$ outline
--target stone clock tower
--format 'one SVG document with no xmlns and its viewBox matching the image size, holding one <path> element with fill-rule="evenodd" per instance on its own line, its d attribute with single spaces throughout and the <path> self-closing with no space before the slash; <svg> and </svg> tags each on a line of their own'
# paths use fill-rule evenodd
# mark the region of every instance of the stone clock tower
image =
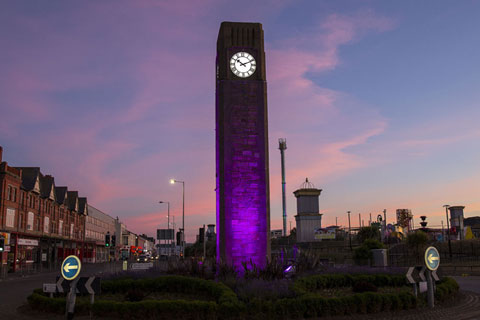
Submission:
<svg viewBox="0 0 480 320">
<path fill-rule="evenodd" d="M 257 23 L 222 22 L 217 41 L 216 74 L 216 179 L 217 219 L 217 259 L 240 268 L 242 262 L 251 262 L 263 268 L 270 257 L 270 227 L 268 149 L 267 100 L 264 43 L 262 25 Z"/>
</svg>

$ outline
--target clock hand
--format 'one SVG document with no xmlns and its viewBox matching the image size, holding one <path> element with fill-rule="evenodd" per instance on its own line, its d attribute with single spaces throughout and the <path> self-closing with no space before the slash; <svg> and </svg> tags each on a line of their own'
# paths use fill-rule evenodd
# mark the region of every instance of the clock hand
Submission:
<svg viewBox="0 0 480 320">
<path fill-rule="evenodd" d="M 254 60 L 247 60 L 247 62 L 243 63 L 239 60 L 236 61 L 239 62 L 242 66 L 246 66 L 246 64 L 250 63 Z"/>
</svg>

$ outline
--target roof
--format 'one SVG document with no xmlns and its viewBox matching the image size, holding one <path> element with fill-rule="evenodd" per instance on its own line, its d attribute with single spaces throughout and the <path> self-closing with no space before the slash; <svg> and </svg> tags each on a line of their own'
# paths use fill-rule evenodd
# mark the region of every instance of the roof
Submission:
<svg viewBox="0 0 480 320">
<path fill-rule="evenodd" d="M 46 198 L 50 197 L 51 191 L 52 191 L 52 187 L 54 187 L 54 179 L 52 176 L 48 175 L 44 176 L 41 174 L 40 175 L 40 194 L 42 198 Z M 54 195 L 55 197 L 55 192 Z"/>
<path fill-rule="evenodd" d="M 466 218 L 464 220 L 464 225 L 467 226 L 472 226 L 470 227 L 476 226 L 480 226 L 480 216 L 474 216 L 476 217 L 472 217 Z"/>
<path fill-rule="evenodd" d="M 59 204 L 66 204 L 66 197 L 68 190 L 69 189 L 65 186 L 60 186 L 62 187 L 55 187 L 55 189 L 56 199 Z"/>
<path fill-rule="evenodd" d="M 87 210 L 88 212 L 87 205 L 87 198 L 85 197 L 79 197 L 78 200 L 79 209 L 79 213 L 86 215 L 87 215 Z"/>
<path fill-rule="evenodd" d="M 304 182 L 301 184 L 300 188 L 293 192 L 296 198 L 300 197 L 301 196 L 319 196 L 322 190 L 323 189 L 318 189 L 306 178 Z"/>
<path fill-rule="evenodd" d="M 22 185 L 21 185 L 24 190 L 30 191 L 34 189 L 36 181 L 40 174 L 40 168 L 38 167 L 14 167 L 22 170 Z"/>
<path fill-rule="evenodd" d="M 78 197 L 78 191 L 67 191 L 67 202 L 68 208 L 72 211 L 77 211 L 78 209 L 78 205 L 77 207 L 78 201 L 77 203 Z"/>
</svg>

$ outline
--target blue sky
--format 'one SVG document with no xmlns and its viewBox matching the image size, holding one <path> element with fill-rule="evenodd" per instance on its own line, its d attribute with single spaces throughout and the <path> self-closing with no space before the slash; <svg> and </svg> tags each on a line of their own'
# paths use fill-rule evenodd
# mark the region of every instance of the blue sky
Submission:
<svg viewBox="0 0 480 320">
<path fill-rule="evenodd" d="M 477 33 L 480 28 L 480 1 L 218 1 L 141 1 L 116 1 L 48 2 L 12 1 L 0 3 L 0 66 L 4 75 L 0 80 L 0 143 L 4 148 L 4 160 L 15 166 L 40 166 L 45 174 L 52 174 L 57 184 L 76 190 L 98 209 L 123 219 L 132 231 L 150 234 L 159 226 L 166 224 L 166 209 L 158 204 L 158 200 L 171 201 L 171 212 L 178 217 L 181 212 L 181 189 L 167 183 L 171 177 L 187 181 L 186 207 L 187 237 L 191 240 L 201 224 L 215 223 L 214 84 L 215 44 L 221 21 L 246 21 L 263 23 L 267 64 L 272 228 L 281 228 L 281 186 L 278 138 L 287 138 L 287 201 L 289 220 L 293 220 L 295 201 L 292 193 L 306 177 L 323 191 L 319 202 L 326 224 L 346 223 L 346 211 L 367 215 L 387 210 L 391 220 L 396 208 L 410 208 L 415 216 L 428 215 L 432 225 L 439 225 L 444 216 L 443 204 L 465 205 L 466 216 L 480 215 L 480 155 L 479 102 L 480 46 Z"/>
</svg>

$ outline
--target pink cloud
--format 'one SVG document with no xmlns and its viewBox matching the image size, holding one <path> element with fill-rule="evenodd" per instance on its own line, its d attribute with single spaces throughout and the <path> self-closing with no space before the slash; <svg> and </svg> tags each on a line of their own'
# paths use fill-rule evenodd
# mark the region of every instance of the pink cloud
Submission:
<svg viewBox="0 0 480 320">
<path fill-rule="evenodd" d="M 178 186 L 168 186 L 168 179 L 173 176 L 186 180 L 189 241 L 197 227 L 215 215 L 214 146 L 214 42 L 217 32 L 203 23 L 215 2 L 197 2 L 192 5 L 180 2 L 138 1 L 117 5 L 96 3 L 61 17 L 52 13 L 44 19 L 30 19 L 26 27 L 33 40 L 35 30 L 41 30 L 45 37 L 27 42 L 18 48 L 17 63 L 10 68 L 8 74 L 16 75 L 1 98 L 16 104 L 35 121 L 61 123 L 55 131 L 38 132 L 35 137 L 54 147 L 48 154 L 42 154 L 43 145 L 28 142 L 23 146 L 42 156 L 42 166 L 57 178 L 57 182 L 86 195 L 94 206 L 114 216 L 119 215 L 133 232 L 153 231 L 162 221 L 163 212 L 154 207 L 160 199 L 172 201 L 172 211 L 178 218 L 181 206 L 181 192 Z M 342 93 L 320 87 L 305 76 L 312 72 L 319 73 L 334 69 L 341 63 L 338 53 L 341 46 L 354 42 L 367 33 L 387 31 L 390 23 L 370 12 L 351 16 L 332 15 L 302 37 L 268 45 L 267 60 L 270 120 L 270 134 L 272 171 L 278 160 L 275 146 L 277 137 L 287 137 L 290 144 L 287 156 L 289 187 L 301 183 L 294 180 L 305 175 L 322 182 L 367 165 L 366 159 L 349 151 L 352 147 L 363 145 L 386 130 L 387 121 L 370 106 L 361 105 L 355 114 L 341 106 L 346 98 Z M 107 105 L 102 109 L 85 111 L 73 124 L 70 118 L 58 116 L 65 102 L 56 99 L 55 94 L 83 88 L 102 88 L 115 85 L 117 81 L 127 79 L 125 89 L 133 92 L 117 105 Z M 279 175 L 271 174 L 272 214 L 279 204 Z M 26 124 L 19 111 L 14 111 L 9 118 L 16 124 Z M 18 72 L 16 68 L 27 61 L 26 67 Z M 210 42 L 204 41 L 206 32 L 212 36 Z M 323 139 L 322 135 L 336 136 L 336 139 Z M 58 24 L 67 26 L 65 30 L 58 29 Z M 31 59 L 32 50 L 38 59 Z M 279 220 L 272 215 L 272 222 Z"/>
</svg>

